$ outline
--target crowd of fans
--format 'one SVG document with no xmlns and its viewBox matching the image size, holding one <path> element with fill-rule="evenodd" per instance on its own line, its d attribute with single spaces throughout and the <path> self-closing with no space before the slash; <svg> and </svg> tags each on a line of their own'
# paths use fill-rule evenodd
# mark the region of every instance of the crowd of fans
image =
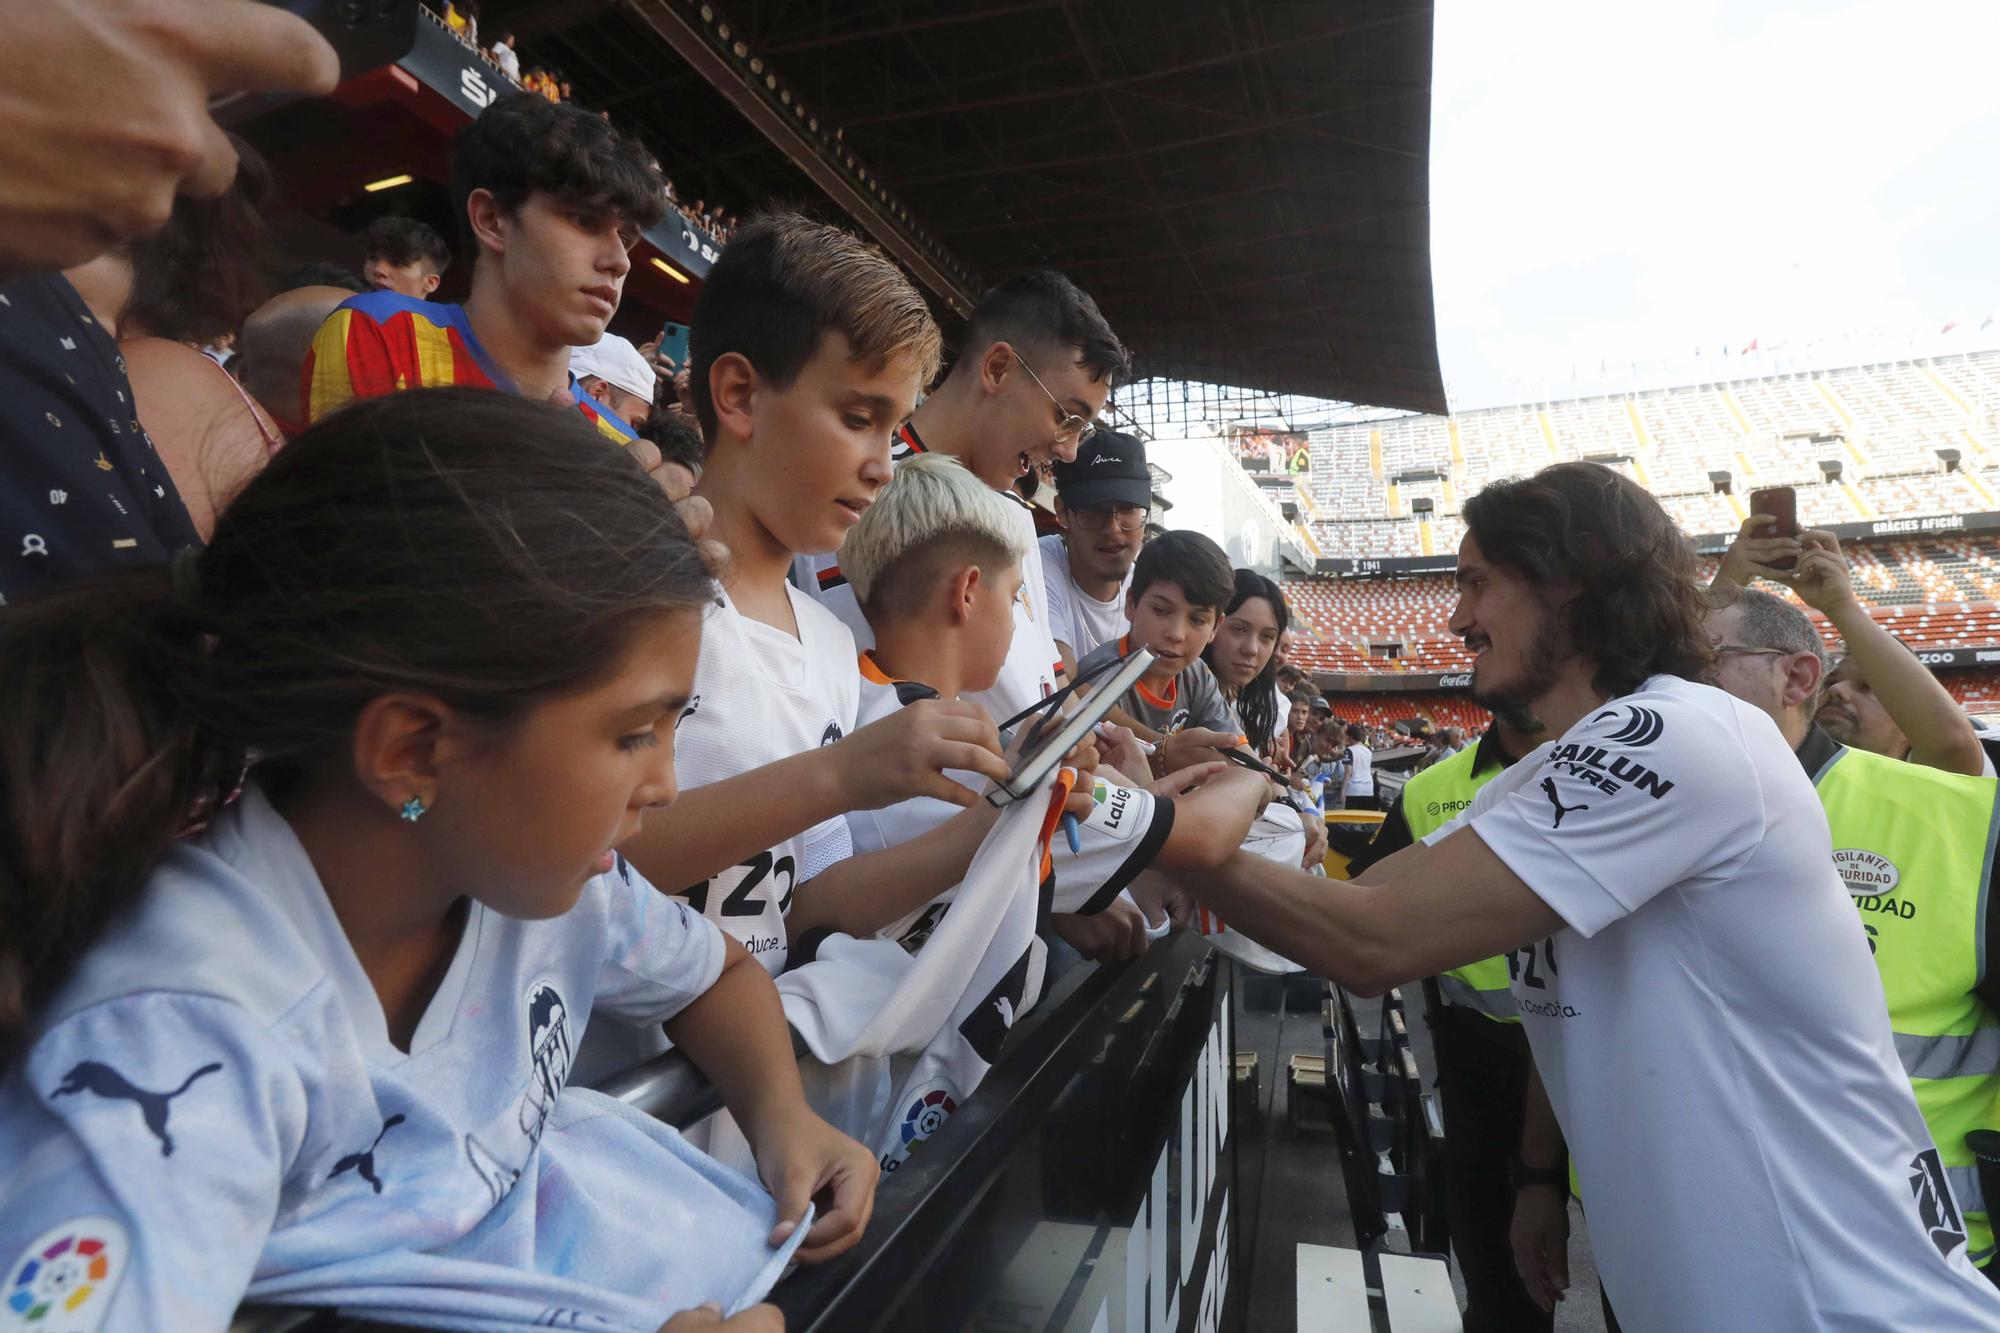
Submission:
<svg viewBox="0 0 2000 1333">
<path fill-rule="evenodd" d="M 1636 605 L 1577 560 L 1578 642 L 1614 623 L 1631 653 L 1589 667 L 1493 609 L 1507 575 L 1462 564 L 1457 629 L 1540 691 L 1492 692 L 1493 732 L 1406 735 L 1348 720 L 1301 672 L 1283 591 L 1197 533 L 1156 528 L 1144 441 L 1096 425 L 1132 360 L 1089 294 L 1052 270 L 1016 275 L 979 299 L 948 368 L 928 303 L 890 259 L 846 230 L 783 211 L 753 219 L 724 248 L 699 292 L 685 366 L 610 334 L 637 238 L 669 205 L 644 147 L 546 89 L 502 95 L 457 137 L 451 187 L 472 254 L 465 301 L 434 300 L 452 248 L 422 223 L 389 217 L 369 227 L 363 273 L 307 264 L 264 291 L 257 261 L 270 174 L 246 145 L 203 133 L 208 99 L 243 85 L 328 91 L 337 71 L 322 40 L 280 8 L 218 0 L 121 32 L 57 7 L 58 50 L 94 69 L 138 41 L 158 124 L 190 126 L 186 148 L 129 171 L 131 121 L 70 103 L 71 139 L 0 161 L 0 201 L 0 431 L 0 1111 L 0 1244 L 31 1304 L 57 1289 L 119 1326 L 222 1327 L 243 1300 L 343 1307 L 389 1321 L 757 1331 L 779 1326 L 762 1298 L 788 1262 L 822 1263 L 859 1241 L 880 1172 L 897 1168 L 977 1085 L 1052 974 L 1083 959 L 1123 960 L 1215 900 L 1269 944 L 1363 989 L 1446 969 L 1505 913 L 1430 901 L 1497 874 L 1487 860 L 1350 886 L 1325 881 L 1326 808 L 1377 811 L 1412 844 L 1421 812 L 1386 794 L 1376 756 L 1414 743 L 1439 773 L 1493 745 L 1524 761 L 1560 675 L 1577 725 L 1654 750 L 1659 713 L 1597 704 L 1641 692 L 1683 730 L 1714 679 L 1754 695 L 1747 659 L 1783 667 L 1774 711 L 1819 701 L 1819 640 L 1795 644 L 1739 589 L 1698 627 L 1692 561 L 1667 518 L 1592 464 L 1536 479 L 1571 517 L 1615 501 L 1657 565 L 1614 549 Z M 1991 767 L 1948 694 L 1856 605 L 1836 543 L 1744 531 L 1721 581 L 1783 580 L 1846 636 L 1818 723 L 1851 747 L 1990 785 Z M 1962 1228 L 1876 1220 L 1867 1251 L 1927 1313 L 1977 1309 Z M 673 1045 L 710 1077 L 726 1108 L 682 1135 L 591 1091 L 591 1082 Z M 1876 1078 L 1889 1037 L 1878 1012 L 1831 1076 L 1896 1156 L 1922 1133 L 1908 1084 Z M 1033 783 L 1019 777 L 1048 721 L 1145 649 L 1102 723 Z M 121 1273 L 78 1297 L 56 1262 L 77 1228 Z M 1612 1248 L 1642 1327 L 1664 1327 L 1633 1250 Z M 1023 489 L 1047 476 L 1059 532 L 1038 540 Z M 1574 1137 L 1598 1104 L 1562 1084 L 1548 1090 Z M 1700 1228 L 1682 1227 L 1669 1266 L 1699 1285 Z M 1604 1171 L 1606 1234 L 1641 1216 Z M 1508 909 L 1546 935 L 1561 919 L 1523 890 Z M 1592 808 L 1548 776 L 1556 823 Z M 1643 794 L 1644 770 L 1620 752 L 1608 770 Z M 476 44 L 476 5 L 444 19 Z M 1876 1215 L 1869 1167 L 1854 1212 Z"/>
<path fill-rule="evenodd" d="M 571 82 L 558 71 L 543 65 L 521 63 L 516 35 L 510 30 L 500 31 L 490 46 L 481 46 L 479 31 L 480 0 L 445 0 L 439 19 L 456 38 L 481 56 L 512 84 L 560 105 L 576 101 Z M 652 159 L 653 170 L 660 174 L 665 198 L 673 211 L 717 240 L 726 244 L 740 223 L 737 214 L 699 198 L 690 201 L 682 200 L 672 179 L 660 170 L 658 159 Z M 611 118 L 608 109 L 596 113 L 608 122 Z"/>
</svg>

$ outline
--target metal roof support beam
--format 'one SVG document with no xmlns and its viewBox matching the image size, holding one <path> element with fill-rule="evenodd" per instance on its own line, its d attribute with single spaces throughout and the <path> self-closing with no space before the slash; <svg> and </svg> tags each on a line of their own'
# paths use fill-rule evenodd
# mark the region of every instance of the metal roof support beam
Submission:
<svg viewBox="0 0 2000 1333">
<path fill-rule="evenodd" d="M 762 45 L 759 53 L 766 57 L 820 49 L 828 47 L 1003 17 L 1010 17 L 1029 12 L 1061 7 L 1071 0 L 1019 0 L 1019 2 L 982 9 L 967 10 L 928 18 L 907 20 L 869 28 L 860 28 L 787 42 Z"/>
<path fill-rule="evenodd" d="M 818 141 L 799 123 L 775 107 L 714 48 L 703 33 L 669 0 L 629 0 L 631 14 L 665 41 L 758 130 L 907 269 L 961 315 L 969 314 L 975 297 L 962 282 L 939 265 L 870 192 L 822 155 Z"/>
</svg>

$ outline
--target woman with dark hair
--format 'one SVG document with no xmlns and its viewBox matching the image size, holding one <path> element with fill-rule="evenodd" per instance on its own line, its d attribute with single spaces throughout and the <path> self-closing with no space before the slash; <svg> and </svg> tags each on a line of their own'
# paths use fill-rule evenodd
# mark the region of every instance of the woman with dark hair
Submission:
<svg viewBox="0 0 2000 1333">
<path fill-rule="evenodd" d="M 873 1156 L 807 1107 L 776 989 L 760 963 L 698 914 L 652 887 L 613 851 L 675 796 L 673 731 L 687 708 L 713 576 L 673 507 L 637 461 L 572 412 L 493 391 L 438 389 L 372 399 L 309 429 L 242 490 L 203 549 L 0 606 L 0 1254 L 46 1257 L 16 1274 L 17 1311 L 66 1298 L 94 1328 L 223 1328 L 244 1299 L 342 1307 L 396 1324 L 527 1328 L 559 1306 L 576 1325 L 649 1329 L 706 1301 L 730 1308 L 762 1297 L 790 1247 L 811 1263 L 857 1241 L 879 1172 Z M 675 1131 L 567 1081 L 575 1050 L 594 1010 L 665 1029 L 724 1093 L 774 1194 L 692 1149 Z M 667 1327 L 718 1326 L 693 1314 Z"/>
<path fill-rule="evenodd" d="M 134 428 L 145 432 L 165 464 L 200 535 L 206 540 L 222 504 L 284 443 L 279 427 L 228 371 L 198 349 L 234 336 L 265 297 L 258 264 L 266 232 L 260 211 L 272 187 L 268 167 L 249 144 L 235 140 L 240 166 L 233 187 L 215 199 L 178 198 L 165 229 L 68 273 L 100 324 L 116 338 L 132 384 Z"/>
<path fill-rule="evenodd" d="M 1275 686 L 1277 642 L 1290 625 L 1289 610 L 1277 585 L 1270 579 L 1249 569 L 1234 570 L 1234 588 L 1214 637 L 1201 656 L 1217 680 L 1224 698 L 1235 707 L 1253 751 L 1270 757 L 1286 714 Z"/>
</svg>

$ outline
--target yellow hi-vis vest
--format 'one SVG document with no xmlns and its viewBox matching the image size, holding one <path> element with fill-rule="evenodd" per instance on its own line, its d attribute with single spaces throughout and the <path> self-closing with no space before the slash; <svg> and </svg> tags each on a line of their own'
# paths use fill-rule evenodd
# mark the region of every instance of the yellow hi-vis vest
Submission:
<svg viewBox="0 0 2000 1333">
<path fill-rule="evenodd" d="M 1884 986 L 1895 1046 L 1931 1132 L 1968 1229 L 1968 1257 L 1978 1266 L 1993 1258 L 1996 1244 L 1973 1155 L 1964 1142 L 1969 1130 L 2000 1127 L 2000 1017 L 1975 991 L 1989 962 L 1985 956 L 1986 897 L 2000 823 L 1996 780 L 1953 774 L 1841 746 L 1814 778 L 1830 827 L 1836 867 L 1855 900 Z"/>
<path fill-rule="evenodd" d="M 1503 765 L 1491 765 L 1483 772 L 1474 772 L 1478 745 L 1468 745 L 1454 755 L 1412 776 L 1401 792 L 1403 815 L 1414 841 L 1419 841 L 1463 812 L 1480 789 L 1503 770 Z M 1449 970 L 1438 977 L 1440 992 L 1449 1004 L 1474 1010 L 1498 1022 L 1519 1023 L 1517 1004 L 1512 992 L 1509 960 L 1503 956 L 1486 959 Z"/>
</svg>

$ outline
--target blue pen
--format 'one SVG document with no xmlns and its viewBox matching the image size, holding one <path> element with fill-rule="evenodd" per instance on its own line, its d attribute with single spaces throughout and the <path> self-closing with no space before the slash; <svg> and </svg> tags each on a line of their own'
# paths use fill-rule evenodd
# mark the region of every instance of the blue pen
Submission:
<svg viewBox="0 0 2000 1333">
<path fill-rule="evenodd" d="M 1074 814 L 1066 812 L 1061 816 L 1061 821 L 1067 842 L 1072 854 L 1080 854 L 1081 847 L 1079 822 Z"/>
</svg>

